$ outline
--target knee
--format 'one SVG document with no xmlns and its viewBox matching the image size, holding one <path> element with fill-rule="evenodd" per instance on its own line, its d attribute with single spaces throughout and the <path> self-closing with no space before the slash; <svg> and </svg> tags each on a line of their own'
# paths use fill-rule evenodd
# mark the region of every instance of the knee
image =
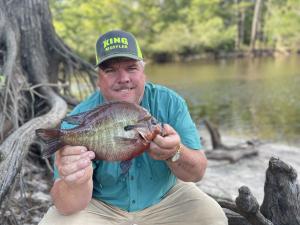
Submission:
<svg viewBox="0 0 300 225">
<path fill-rule="evenodd" d="M 205 194 L 204 193 L 204 198 L 198 199 L 196 208 L 199 216 L 199 221 L 202 221 L 198 224 L 204 225 L 208 224 L 213 225 L 228 225 L 228 220 L 223 209 L 222 208 L 217 202 L 217 201 Z"/>
<path fill-rule="evenodd" d="M 221 225 L 226 225 L 228 224 L 228 220 L 223 209 L 219 206 L 217 202 L 216 202 L 213 204 L 207 205 L 207 207 L 203 206 L 200 208 L 202 208 L 202 212 L 199 218 L 199 219 L 202 223 L 199 224 Z"/>
<path fill-rule="evenodd" d="M 47 213 L 46 213 L 38 225 L 54 225 L 58 224 L 63 225 L 76 225 L 81 224 L 80 222 L 82 218 L 82 213 L 80 213 L 80 212 L 70 216 L 66 216 L 62 215 L 58 212 L 54 206 L 50 208 L 49 209 Z"/>
</svg>

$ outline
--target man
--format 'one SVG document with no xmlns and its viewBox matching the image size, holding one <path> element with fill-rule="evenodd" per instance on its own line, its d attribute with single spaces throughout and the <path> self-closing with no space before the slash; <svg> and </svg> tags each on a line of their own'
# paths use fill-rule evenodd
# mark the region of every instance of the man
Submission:
<svg viewBox="0 0 300 225">
<path fill-rule="evenodd" d="M 132 224 L 145 225 L 158 224 L 179 225 L 183 224 L 216 225 L 222 225 L 227 224 L 227 220 L 220 206 L 211 198 L 197 188 L 193 182 L 199 181 L 203 177 L 207 164 L 204 152 L 200 150 L 201 146 L 197 130 L 191 118 L 184 100 L 173 91 L 165 87 L 146 82 L 146 77 L 144 73 L 144 65 L 141 51 L 136 40 L 132 34 L 119 30 L 114 30 L 100 36 L 96 44 L 96 54 L 99 77 L 97 85 L 100 89 L 74 109 L 72 114 L 82 112 L 93 108 L 108 101 L 122 100 L 139 104 L 145 108 L 160 122 L 164 123 L 164 136 L 159 135 L 151 142 L 150 147 L 146 152 L 132 160 L 132 165 L 124 175 L 119 162 L 93 161 L 95 154 L 82 146 L 65 146 L 56 153 L 55 162 L 55 182 L 51 190 L 51 195 L 55 206 L 50 209 L 40 224 L 65 224 L 69 225 L 78 224 L 101 224 L 105 225 L 114 224 Z M 70 128 L 69 124 L 64 124 L 62 128 Z"/>
</svg>

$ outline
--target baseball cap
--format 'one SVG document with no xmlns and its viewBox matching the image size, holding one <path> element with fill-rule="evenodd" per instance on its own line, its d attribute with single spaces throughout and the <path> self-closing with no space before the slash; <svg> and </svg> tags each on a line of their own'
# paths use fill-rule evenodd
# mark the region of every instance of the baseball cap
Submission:
<svg viewBox="0 0 300 225">
<path fill-rule="evenodd" d="M 125 57 L 134 59 L 138 60 L 142 60 L 143 59 L 141 50 L 140 49 L 137 41 L 133 35 L 131 33 L 120 30 L 113 30 L 104 34 L 99 37 L 96 43 L 96 66 L 98 66 L 103 62 L 109 59 L 119 57 Z"/>
</svg>

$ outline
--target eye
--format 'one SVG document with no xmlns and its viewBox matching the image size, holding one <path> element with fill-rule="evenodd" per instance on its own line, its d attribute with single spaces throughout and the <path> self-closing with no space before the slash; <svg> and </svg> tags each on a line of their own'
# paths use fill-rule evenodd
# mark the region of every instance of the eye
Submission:
<svg viewBox="0 0 300 225">
<path fill-rule="evenodd" d="M 104 72 L 107 74 L 111 74 L 115 72 L 116 71 L 112 68 L 108 68 L 104 69 Z"/>
<path fill-rule="evenodd" d="M 136 66 L 132 66 L 128 67 L 128 69 L 129 72 L 134 72 L 138 70 L 138 67 Z"/>
</svg>

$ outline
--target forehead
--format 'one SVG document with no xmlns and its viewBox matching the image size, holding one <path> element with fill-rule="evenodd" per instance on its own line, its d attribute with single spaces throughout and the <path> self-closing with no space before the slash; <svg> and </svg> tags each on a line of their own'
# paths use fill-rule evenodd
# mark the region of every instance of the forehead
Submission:
<svg viewBox="0 0 300 225">
<path fill-rule="evenodd" d="M 107 67 L 123 66 L 135 64 L 138 64 L 138 60 L 122 57 L 118 57 L 120 58 L 115 58 L 107 60 L 100 64 L 99 67 L 102 69 L 109 68 Z"/>
</svg>

